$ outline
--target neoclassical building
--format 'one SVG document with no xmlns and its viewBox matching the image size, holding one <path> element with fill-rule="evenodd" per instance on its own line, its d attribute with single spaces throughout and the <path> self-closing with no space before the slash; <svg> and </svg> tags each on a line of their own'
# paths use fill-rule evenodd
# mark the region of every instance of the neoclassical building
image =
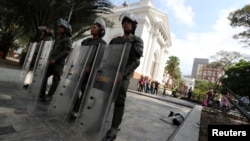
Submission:
<svg viewBox="0 0 250 141">
<path fill-rule="evenodd" d="M 136 89 L 132 87 L 138 86 L 134 84 L 136 84 L 141 75 L 146 76 L 151 80 L 154 80 L 162 83 L 164 70 L 166 64 L 165 64 L 168 58 L 168 48 L 173 44 L 171 43 L 170 30 L 168 24 L 168 19 L 166 14 L 156 9 L 153 4 L 151 0 L 141 0 L 138 2 L 127 5 L 115 6 L 113 9 L 113 14 L 105 15 L 102 16 L 108 19 L 114 23 L 113 28 L 107 28 L 106 33 L 103 39 L 109 43 L 112 38 L 123 35 L 123 31 L 122 29 L 121 22 L 119 19 L 120 14 L 126 11 L 132 12 L 136 15 L 138 22 L 137 28 L 135 34 L 143 39 L 144 43 L 144 49 L 143 56 L 141 59 L 141 63 L 139 67 L 135 70 L 130 88 Z"/>
</svg>

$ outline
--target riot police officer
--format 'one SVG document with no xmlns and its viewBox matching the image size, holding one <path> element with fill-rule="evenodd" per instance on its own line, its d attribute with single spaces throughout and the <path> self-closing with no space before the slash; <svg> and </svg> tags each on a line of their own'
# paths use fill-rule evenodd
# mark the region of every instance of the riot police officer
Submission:
<svg viewBox="0 0 250 141">
<path fill-rule="evenodd" d="M 135 31 L 138 23 L 136 18 L 134 14 L 129 12 L 126 12 L 121 14 L 119 19 L 122 23 L 122 27 L 124 32 L 124 36 L 117 37 L 111 40 L 110 44 L 125 44 L 126 42 L 130 42 L 131 44 L 131 48 L 126 66 L 124 75 L 123 76 L 122 83 L 118 92 L 117 97 L 114 102 L 115 102 L 115 105 L 113 117 L 111 127 L 107 133 L 106 139 L 109 140 L 114 140 L 119 129 L 118 128 L 120 124 L 121 124 L 125 106 L 126 94 L 130 81 L 130 79 L 135 69 L 139 66 L 140 62 L 140 58 L 142 57 L 143 53 L 143 40 L 139 37 L 135 35 Z"/>
<path fill-rule="evenodd" d="M 40 37 L 40 41 L 49 41 L 53 39 L 53 33 L 54 33 L 53 29 L 49 28 L 51 27 L 43 26 L 39 26 L 38 28 L 41 32 Z"/>
<path fill-rule="evenodd" d="M 91 60 L 90 67 L 92 67 L 92 63 L 93 63 L 96 54 L 97 48 L 100 44 L 106 46 L 107 43 L 102 38 L 105 34 L 106 24 L 104 20 L 100 17 L 97 17 L 94 22 L 90 29 L 90 30 L 92 37 L 90 37 L 82 41 L 81 44 L 82 45 L 92 46 L 93 44 L 94 53 L 95 51 L 94 56 L 91 56 Z M 89 71 L 86 78 L 85 76 L 83 82 L 81 86 L 81 91 L 82 93 L 77 100 L 75 105 L 74 110 L 71 116 L 73 119 L 77 117 L 78 115 L 79 110 L 81 103 L 82 97 L 83 99 L 83 94 L 85 90 L 86 84 L 88 80 L 89 76 Z M 88 69 L 91 70 L 91 68 Z"/>
<path fill-rule="evenodd" d="M 38 28 L 40 32 L 40 36 L 39 41 L 37 45 L 36 47 L 35 45 L 35 49 L 34 54 L 32 58 L 31 63 L 29 68 L 30 70 L 26 76 L 23 87 L 26 89 L 27 89 L 32 81 L 33 75 L 33 70 L 35 69 L 34 66 L 38 57 L 39 57 L 39 53 L 38 55 L 41 46 L 41 42 L 44 41 L 48 41 L 53 40 L 53 30 L 50 28 L 46 26 L 39 26 Z"/>
<path fill-rule="evenodd" d="M 39 98 L 41 99 L 39 100 L 51 101 L 52 99 L 53 94 L 54 94 L 59 83 L 61 78 L 60 78 L 62 74 L 66 59 L 68 56 L 71 50 L 72 46 L 71 34 L 72 30 L 71 26 L 68 22 L 63 19 L 59 19 L 57 22 L 57 28 L 59 36 L 56 40 L 49 58 L 49 64 L 45 78 L 43 84 L 41 92 Z M 47 82 L 48 78 L 52 75 L 53 77 L 52 84 L 49 90 L 47 95 L 46 96 Z"/>
</svg>

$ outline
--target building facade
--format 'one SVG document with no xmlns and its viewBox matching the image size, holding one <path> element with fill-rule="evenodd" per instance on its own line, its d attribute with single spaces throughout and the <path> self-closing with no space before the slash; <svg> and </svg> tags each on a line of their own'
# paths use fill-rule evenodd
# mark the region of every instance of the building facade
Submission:
<svg viewBox="0 0 250 141">
<path fill-rule="evenodd" d="M 196 78 L 198 80 L 208 81 L 209 82 L 216 83 L 219 79 L 224 73 L 224 71 L 222 67 L 216 67 L 212 65 L 201 65 L 198 70 L 198 72 Z"/>
<path fill-rule="evenodd" d="M 141 0 L 138 2 L 126 5 L 118 6 L 113 7 L 113 14 L 103 15 L 103 17 L 108 19 L 114 23 L 113 28 L 107 28 L 105 36 L 102 38 L 108 43 L 115 37 L 123 35 L 123 31 L 121 23 L 119 19 L 120 14 L 127 11 L 134 13 L 137 17 L 138 23 L 135 35 L 140 36 L 144 42 L 144 49 L 143 56 L 140 61 L 141 61 L 140 65 L 135 71 L 130 85 L 130 89 L 136 89 L 131 87 L 135 87 L 139 80 L 141 76 L 145 76 L 153 81 L 157 81 L 162 83 L 163 79 L 163 75 L 166 61 L 168 60 L 167 49 L 173 44 L 171 43 L 170 30 L 168 24 L 168 19 L 166 14 L 156 9 L 153 4 L 151 0 Z"/>
<path fill-rule="evenodd" d="M 193 64 L 191 77 L 193 78 L 197 78 L 196 77 L 199 71 L 199 68 L 204 64 L 208 64 L 209 63 L 209 59 L 199 58 L 194 58 L 194 60 Z"/>
</svg>

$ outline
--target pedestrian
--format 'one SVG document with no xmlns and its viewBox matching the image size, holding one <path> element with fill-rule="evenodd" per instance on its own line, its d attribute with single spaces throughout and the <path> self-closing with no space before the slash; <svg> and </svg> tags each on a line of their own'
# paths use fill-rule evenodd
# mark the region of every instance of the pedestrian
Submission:
<svg viewBox="0 0 250 141">
<path fill-rule="evenodd" d="M 155 81 L 155 86 L 153 91 L 154 92 L 152 93 L 157 95 L 159 84 L 159 82 L 157 81 Z"/>
<path fill-rule="evenodd" d="M 142 57 L 143 53 L 143 40 L 139 37 L 135 35 L 135 31 L 138 23 L 136 18 L 134 14 L 129 12 L 125 12 L 120 15 L 120 21 L 122 21 L 122 26 L 124 33 L 124 35 L 112 39 L 110 43 L 111 44 L 126 44 L 124 43 L 129 42 L 131 43 L 131 47 L 128 60 L 125 68 L 125 72 L 118 92 L 117 97 L 114 102 L 115 102 L 115 104 L 112 122 L 111 127 L 108 131 L 106 137 L 107 140 L 115 140 L 118 130 L 119 132 L 119 127 L 122 121 L 125 106 L 126 94 L 130 81 L 130 79 L 133 73 L 140 63 L 140 58 Z"/>
<path fill-rule="evenodd" d="M 90 37 L 86 39 L 81 42 L 81 45 L 89 46 L 93 46 L 95 50 L 95 56 L 93 56 L 91 61 L 89 70 L 93 69 L 92 68 L 93 63 L 94 59 L 97 54 L 97 49 L 99 45 L 104 45 L 105 47 L 107 43 L 102 38 L 105 34 L 106 24 L 102 17 L 97 17 L 94 22 L 90 29 L 90 30 L 92 37 Z M 86 77 L 84 77 L 84 79 L 81 85 L 81 95 L 79 92 L 79 95 L 76 101 L 71 117 L 71 119 L 75 119 L 78 115 L 78 114 L 80 107 L 83 96 L 86 86 L 86 85 L 88 81 L 90 72 L 87 72 Z"/>
<path fill-rule="evenodd" d="M 228 91 L 224 96 L 222 96 L 220 105 L 222 112 L 225 112 L 226 113 L 230 111 L 231 107 L 231 105 L 229 99 L 231 95 Z"/>
<path fill-rule="evenodd" d="M 177 94 L 177 86 L 174 86 L 172 90 L 172 92 L 171 96 L 176 97 L 177 97 L 176 92 Z"/>
<path fill-rule="evenodd" d="M 192 96 L 193 90 L 192 92 L 192 88 L 191 86 L 188 90 L 188 98 L 186 99 L 190 100 Z"/>
<path fill-rule="evenodd" d="M 155 87 L 155 81 L 152 81 L 150 84 L 150 93 L 153 94 Z"/>
<path fill-rule="evenodd" d="M 138 91 L 141 92 L 143 91 L 144 83 L 144 77 L 142 75 L 141 78 L 139 81 L 139 86 Z"/>
<path fill-rule="evenodd" d="M 244 96 L 239 100 L 241 100 L 240 104 L 241 102 L 248 106 L 249 104 L 249 96 Z M 243 106 L 245 105 L 241 104 L 239 105 Z"/>
<path fill-rule="evenodd" d="M 164 84 L 163 87 L 163 96 L 166 96 L 166 84 Z"/>
<path fill-rule="evenodd" d="M 206 99 L 207 103 L 207 106 L 210 107 L 212 106 L 213 102 L 213 90 L 211 88 L 207 91 L 206 96 L 207 101 Z"/>
<path fill-rule="evenodd" d="M 59 36 L 56 40 L 49 58 L 48 63 L 49 63 L 46 75 L 45 74 L 45 79 L 44 79 L 41 92 L 39 96 L 39 98 L 40 100 L 51 101 L 53 96 L 60 81 L 63 70 L 65 63 L 66 59 L 68 56 L 72 48 L 72 44 L 71 35 L 72 29 L 70 24 L 66 21 L 62 19 L 59 19 L 57 23 L 57 29 Z M 53 76 L 52 84 L 49 90 L 47 96 L 46 94 L 47 84 L 48 78 L 51 76 Z"/>
<path fill-rule="evenodd" d="M 146 84 L 146 93 L 150 92 L 150 86 L 151 80 L 148 80 Z"/>
<path fill-rule="evenodd" d="M 146 94 L 147 89 L 146 91 L 147 87 L 147 83 L 148 81 L 145 77 L 144 80 L 143 90 Z"/>
</svg>

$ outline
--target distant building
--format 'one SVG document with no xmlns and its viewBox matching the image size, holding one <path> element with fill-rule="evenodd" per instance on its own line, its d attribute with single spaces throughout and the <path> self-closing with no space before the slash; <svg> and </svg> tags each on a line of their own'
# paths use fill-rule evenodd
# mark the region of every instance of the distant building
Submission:
<svg viewBox="0 0 250 141">
<path fill-rule="evenodd" d="M 195 78 L 191 78 L 191 77 L 184 76 L 183 78 L 182 76 L 182 80 L 186 83 L 184 84 L 188 87 L 186 88 L 190 88 L 190 86 L 193 90 L 194 89 L 195 83 Z"/>
<path fill-rule="evenodd" d="M 202 80 L 214 83 L 216 83 L 219 79 L 224 73 L 224 71 L 222 67 L 215 67 L 212 65 L 200 65 L 196 78 L 198 80 Z"/>
<path fill-rule="evenodd" d="M 199 68 L 200 68 L 202 65 L 207 64 L 209 63 L 209 59 L 199 58 L 194 58 L 193 66 L 192 71 L 191 77 L 193 78 L 197 78 L 196 77 L 198 73 Z"/>
</svg>

